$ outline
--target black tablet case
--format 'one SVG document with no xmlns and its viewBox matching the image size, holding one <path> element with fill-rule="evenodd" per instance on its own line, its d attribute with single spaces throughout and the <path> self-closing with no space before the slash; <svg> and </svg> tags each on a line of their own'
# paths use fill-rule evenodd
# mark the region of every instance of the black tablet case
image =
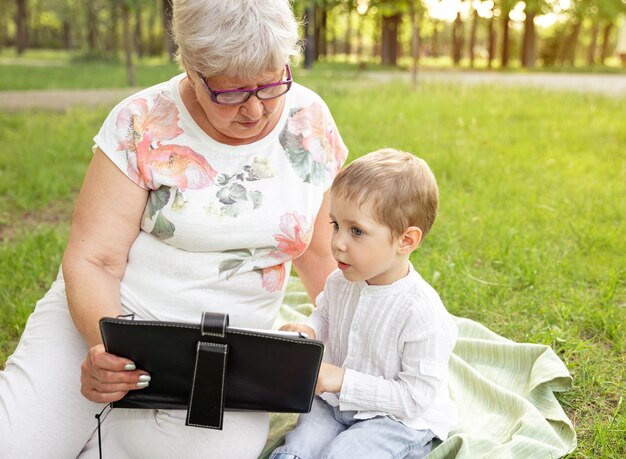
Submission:
<svg viewBox="0 0 626 459">
<path fill-rule="evenodd" d="M 197 324 L 105 318 L 100 320 L 100 329 L 107 352 L 132 360 L 138 369 L 144 370 L 152 376 L 148 388 L 129 391 L 124 398 L 111 404 L 115 408 L 187 409 L 187 425 L 217 429 L 222 429 L 223 409 L 276 412 L 303 413 L 310 410 L 323 353 L 323 343 L 303 337 L 285 336 L 267 331 L 245 330 L 229 327 L 227 314 L 203 313 L 201 322 Z"/>
</svg>

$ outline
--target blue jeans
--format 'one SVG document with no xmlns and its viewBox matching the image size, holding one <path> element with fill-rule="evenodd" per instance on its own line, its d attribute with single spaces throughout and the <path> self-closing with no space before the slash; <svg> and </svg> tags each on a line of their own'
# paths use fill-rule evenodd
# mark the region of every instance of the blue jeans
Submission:
<svg viewBox="0 0 626 459">
<path fill-rule="evenodd" d="M 363 420 L 354 419 L 355 411 L 342 411 L 330 405 L 318 397 L 314 397 L 311 413 L 301 415 L 294 430 L 286 435 L 285 445 L 277 448 L 273 452 L 269 459 L 343 459 L 347 458 L 370 459 L 394 459 L 407 458 L 416 459 L 425 457 L 431 450 L 433 434 L 430 430 L 418 430 L 412 429 L 386 416 Z"/>
</svg>

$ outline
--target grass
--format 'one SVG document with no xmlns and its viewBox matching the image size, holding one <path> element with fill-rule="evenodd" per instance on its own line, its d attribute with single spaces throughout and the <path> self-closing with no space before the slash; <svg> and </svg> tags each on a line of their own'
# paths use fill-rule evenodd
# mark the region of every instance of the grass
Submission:
<svg viewBox="0 0 626 459">
<path fill-rule="evenodd" d="M 544 92 L 540 90 L 424 84 L 415 93 L 402 83 L 386 84 L 345 78 L 328 68 L 301 73 L 297 79 L 320 93 L 330 107 L 353 158 L 386 145 L 408 150 L 426 159 L 437 176 L 441 191 L 441 212 L 435 227 L 413 259 L 418 270 L 438 290 L 451 313 L 477 320 L 498 333 L 516 341 L 543 343 L 553 347 L 574 376 L 575 389 L 558 397 L 579 433 L 579 445 L 572 458 L 617 458 L 626 456 L 626 405 L 624 401 L 626 374 L 626 237 L 625 205 L 626 189 L 626 105 L 623 100 L 580 94 Z M 0 193 L 0 223 L 0 366 L 6 360 L 16 343 L 27 316 L 56 275 L 68 227 L 70 210 L 90 155 L 91 140 L 107 112 L 76 109 L 63 114 L 39 113 L 0 115 Z"/>
</svg>

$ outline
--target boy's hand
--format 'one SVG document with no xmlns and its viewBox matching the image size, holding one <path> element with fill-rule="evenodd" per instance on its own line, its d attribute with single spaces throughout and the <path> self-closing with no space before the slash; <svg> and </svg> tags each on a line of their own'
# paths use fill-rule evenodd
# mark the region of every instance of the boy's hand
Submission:
<svg viewBox="0 0 626 459">
<path fill-rule="evenodd" d="M 297 324 L 289 323 L 280 327 L 279 330 L 284 331 L 300 332 L 307 334 L 309 339 L 315 339 L 316 337 L 314 330 L 310 327 L 302 324 Z"/>
<path fill-rule="evenodd" d="M 342 386 L 345 369 L 326 363 L 322 363 L 319 371 L 315 394 L 319 395 L 324 392 L 329 392 L 336 393 L 340 391 Z"/>
</svg>

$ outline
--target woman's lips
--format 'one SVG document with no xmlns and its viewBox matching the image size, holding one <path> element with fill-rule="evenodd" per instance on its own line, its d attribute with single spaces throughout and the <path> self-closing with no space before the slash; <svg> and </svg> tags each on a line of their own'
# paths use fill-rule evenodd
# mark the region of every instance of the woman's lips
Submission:
<svg viewBox="0 0 626 459">
<path fill-rule="evenodd" d="M 351 265 L 341 262 L 338 261 L 338 268 L 343 271 L 344 270 L 348 269 L 350 266 Z"/>
<path fill-rule="evenodd" d="M 247 128 L 253 128 L 257 126 L 260 122 L 260 120 L 255 120 L 257 121 L 240 121 L 239 123 L 243 126 Z"/>
</svg>

